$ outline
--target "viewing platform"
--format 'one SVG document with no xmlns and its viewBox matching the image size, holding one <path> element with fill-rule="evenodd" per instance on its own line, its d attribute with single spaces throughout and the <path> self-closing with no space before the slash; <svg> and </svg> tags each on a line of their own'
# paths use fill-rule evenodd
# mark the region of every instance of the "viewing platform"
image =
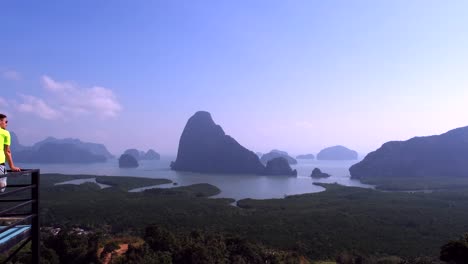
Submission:
<svg viewBox="0 0 468 264">
<path fill-rule="evenodd" d="M 7 175 L 0 175 L 0 177 L 8 177 L 8 181 L 14 184 L 9 184 L 3 192 L 0 192 L 0 254 L 7 256 L 3 263 L 10 261 L 24 246 L 31 242 L 31 263 L 39 263 L 39 245 L 40 237 L 39 214 L 39 189 L 40 169 L 26 169 L 19 172 L 8 171 Z"/>
</svg>

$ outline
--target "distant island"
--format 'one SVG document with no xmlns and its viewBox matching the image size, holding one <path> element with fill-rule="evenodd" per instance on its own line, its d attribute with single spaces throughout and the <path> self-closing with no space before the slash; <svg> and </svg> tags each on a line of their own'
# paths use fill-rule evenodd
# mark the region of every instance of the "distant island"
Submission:
<svg viewBox="0 0 468 264">
<path fill-rule="evenodd" d="M 297 172 L 296 170 L 292 170 L 287 160 L 283 157 L 277 157 L 268 161 L 266 167 L 264 174 L 269 175 L 284 175 L 297 176 Z"/>
<path fill-rule="evenodd" d="M 318 168 L 314 168 L 314 169 L 311 174 L 311 177 L 314 178 L 326 178 L 330 177 L 330 175 L 326 173 L 324 173 Z"/>
<path fill-rule="evenodd" d="M 171 163 L 171 169 L 178 171 L 187 171 L 203 173 L 251 174 L 268 174 L 266 168 L 260 161 L 259 157 L 254 152 L 247 149 L 241 145 L 233 138 L 225 133 L 221 127 L 214 122 L 209 112 L 203 111 L 199 111 L 189 118 L 181 136 L 176 160 Z M 287 175 L 291 171 L 285 170 L 283 174 Z"/>
<path fill-rule="evenodd" d="M 146 152 L 140 150 L 134 149 L 126 149 L 128 150 L 124 151 L 124 154 L 128 154 L 133 156 L 136 160 L 160 160 L 160 154 L 155 151 L 152 149 L 150 149 Z"/>
<path fill-rule="evenodd" d="M 51 137 L 49 137 L 31 146 L 25 146 L 21 145 L 15 133 L 11 132 L 12 142 L 12 153 L 15 161 L 22 163 L 86 163 L 105 162 L 106 160 L 114 157 L 106 148 L 104 145 L 95 143 L 83 142 L 78 139 L 73 139 L 69 138 L 63 139 L 58 139 Z"/>
<path fill-rule="evenodd" d="M 285 156 L 289 156 L 288 152 L 276 149 L 274 149 L 269 152 L 274 152 Z"/>
<path fill-rule="evenodd" d="M 340 145 L 337 146 L 329 147 L 322 150 L 317 154 L 317 160 L 357 160 L 358 158 L 358 154 L 356 151 L 352 150 Z"/>
<path fill-rule="evenodd" d="M 312 154 L 302 154 L 304 155 L 300 155 L 296 156 L 296 159 L 315 159 L 315 156 Z"/>
<path fill-rule="evenodd" d="M 384 144 L 377 150 L 368 154 L 362 161 L 354 165 L 349 169 L 352 178 L 367 181 L 374 179 L 390 179 L 417 178 L 424 181 L 430 178 L 438 178 L 440 183 L 443 179 L 456 178 L 468 178 L 468 126 L 449 131 L 443 134 L 423 137 L 417 137 L 404 141 L 391 141 Z"/>
<path fill-rule="evenodd" d="M 136 158 L 133 156 L 129 154 L 122 154 L 119 159 L 118 161 L 120 169 L 121 168 L 135 168 L 139 166 L 139 164 Z"/>
<path fill-rule="evenodd" d="M 293 159 L 295 158 L 290 157 L 288 153 L 284 151 L 277 150 L 273 150 L 268 153 L 262 155 L 261 157 L 261 161 L 263 164 L 267 164 L 267 162 L 273 159 L 280 157 L 282 157 L 286 159 L 290 165 L 292 165 L 297 164 L 297 160 Z"/>
<path fill-rule="evenodd" d="M 149 149 L 143 156 L 142 160 L 160 160 L 160 154 L 153 150 L 154 149 Z"/>
</svg>

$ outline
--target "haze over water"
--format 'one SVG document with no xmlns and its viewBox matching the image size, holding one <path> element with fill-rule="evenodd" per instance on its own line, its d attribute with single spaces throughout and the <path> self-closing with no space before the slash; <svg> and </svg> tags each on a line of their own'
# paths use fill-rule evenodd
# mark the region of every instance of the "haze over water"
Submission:
<svg viewBox="0 0 468 264">
<path fill-rule="evenodd" d="M 298 177 L 278 176 L 242 175 L 234 174 L 225 175 L 213 174 L 205 174 L 185 172 L 177 172 L 169 169 L 170 162 L 174 160 L 175 156 L 171 158 L 164 157 L 159 161 L 140 161 L 140 167 L 133 169 L 125 169 L 119 168 L 116 159 L 110 160 L 104 163 L 86 164 L 18 164 L 25 168 L 31 168 L 40 167 L 42 173 L 84 174 L 95 175 L 120 176 L 134 176 L 152 178 L 162 178 L 171 180 L 180 186 L 184 186 L 199 183 L 208 183 L 218 187 L 222 192 L 214 197 L 241 199 L 248 198 L 260 199 L 277 198 L 282 198 L 286 195 L 290 195 L 317 192 L 322 191 L 325 189 L 312 183 L 319 182 L 331 183 L 336 182 L 342 185 L 370 188 L 373 186 L 360 183 L 359 181 L 350 179 L 348 170 L 350 166 L 359 161 L 330 161 L 308 160 L 298 160 L 298 164 L 290 166 L 298 171 Z M 322 171 L 333 175 L 329 178 L 323 179 L 313 179 L 309 176 L 315 167 L 319 167 Z M 173 183 L 157 186 L 162 188 L 174 187 Z"/>
</svg>

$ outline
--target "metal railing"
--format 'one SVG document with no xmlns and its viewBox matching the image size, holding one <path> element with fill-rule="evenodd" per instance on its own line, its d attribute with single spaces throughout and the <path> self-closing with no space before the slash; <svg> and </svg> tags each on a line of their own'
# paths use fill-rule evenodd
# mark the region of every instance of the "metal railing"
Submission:
<svg viewBox="0 0 468 264">
<path fill-rule="evenodd" d="M 5 191 L 0 193 L 0 221 L 5 222 L 7 218 L 8 225 L 0 227 L 0 236 L 7 232 L 19 227 L 26 227 L 27 232 L 25 232 L 26 237 L 18 241 L 12 240 L 12 243 L 7 244 L 7 249 L 3 252 L 8 252 L 7 259 L 3 262 L 5 263 L 11 260 L 27 243 L 31 241 L 32 264 L 39 263 L 39 245 L 40 237 L 39 214 L 39 193 L 40 169 L 28 169 L 17 172 L 8 171 L 7 175 L 0 175 L 0 177 L 8 177 L 8 181 L 15 182 L 15 178 L 22 179 L 21 184 L 14 184 L 8 185 Z M 22 182 L 30 175 L 30 180 L 27 184 Z M 26 198 L 21 197 L 21 195 L 27 195 L 29 191 L 30 197 Z M 30 211 L 25 212 L 24 208 L 30 206 Z M 11 199 L 4 199 L 8 196 Z M 20 213 L 18 209 L 23 209 Z M 13 252 L 9 252 L 14 248 Z"/>
</svg>

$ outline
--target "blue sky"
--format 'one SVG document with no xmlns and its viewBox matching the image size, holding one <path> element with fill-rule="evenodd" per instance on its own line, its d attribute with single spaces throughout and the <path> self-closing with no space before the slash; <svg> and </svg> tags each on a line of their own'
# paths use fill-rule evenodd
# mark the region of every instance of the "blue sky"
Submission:
<svg viewBox="0 0 468 264">
<path fill-rule="evenodd" d="M 294 154 L 316 153 L 323 147 L 341 144 L 363 153 L 373 150 L 388 140 L 404 140 L 414 136 L 437 134 L 468 124 L 468 19 L 465 14 L 468 9 L 468 2 L 464 1 L 192 1 L 11 1 L 0 1 L 0 111 L 9 114 L 10 130 L 17 133 L 22 143 L 28 145 L 51 135 L 59 138 L 72 137 L 105 144 L 112 153 L 119 154 L 125 149 L 135 147 L 143 149 L 153 148 L 164 154 L 176 154 L 179 138 L 187 119 L 199 109 L 211 112 L 214 120 L 243 145 L 251 150 L 265 152 L 275 148 L 286 150 Z"/>
</svg>

